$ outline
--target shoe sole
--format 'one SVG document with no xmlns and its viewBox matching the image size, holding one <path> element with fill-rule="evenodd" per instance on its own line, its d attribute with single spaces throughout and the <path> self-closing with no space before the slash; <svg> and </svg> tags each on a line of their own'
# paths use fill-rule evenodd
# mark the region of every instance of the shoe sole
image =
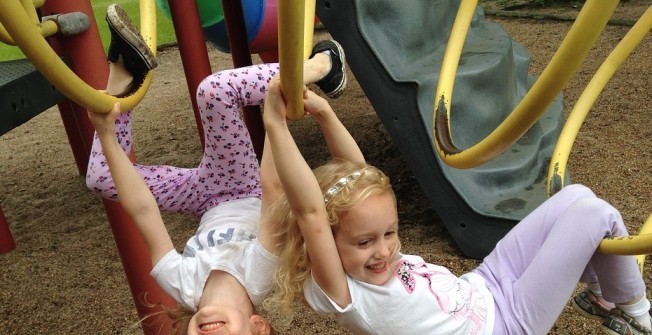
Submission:
<svg viewBox="0 0 652 335">
<path fill-rule="evenodd" d="M 607 327 L 601 325 L 600 330 L 603 334 L 612 335 L 622 335 L 618 333 Z"/>
<path fill-rule="evenodd" d="M 132 48 L 138 52 L 140 56 L 146 63 L 149 69 L 154 69 L 158 65 L 154 55 L 145 42 L 138 31 L 138 29 L 131 20 L 123 9 L 116 5 L 110 5 L 107 10 L 107 21 L 113 30 L 121 36 L 123 40 L 127 42 Z"/>
<path fill-rule="evenodd" d="M 587 312 L 583 309 L 573 300 L 572 299 L 571 304 L 572 306 L 577 313 L 586 318 L 599 321 L 602 321 L 606 318 L 601 316 L 593 314 Z"/>
<path fill-rule="evenodd" d="M 611 329 L 610 328 L 603 325 L 601 325 L 600 330 L 603 334 L 612 335 L 622 335 L 622 334 L 615 331 Z"/>
<path fill-rule="evenodd" d="M 332 42 L 334 43 L 337 49 L 340 58 L 341 64 L 341 71 L 343 76 L 342 81 L 338 87 L 330 94 L 326 94 L 331 98 L 336 98 L 340 96 L 344 91 L 347 86 L 348 77 L 346 71 L 346 57 L 344 51 L 342 47 L 338 42 L 333 40 Z"/>
</svg>

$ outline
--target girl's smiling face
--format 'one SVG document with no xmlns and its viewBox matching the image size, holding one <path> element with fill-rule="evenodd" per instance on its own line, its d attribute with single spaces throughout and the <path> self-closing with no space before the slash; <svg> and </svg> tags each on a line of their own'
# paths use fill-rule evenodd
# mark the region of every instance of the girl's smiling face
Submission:
<svg viewBox="0 0 652 335">
<path fill-rule="evenodd" d="M 187 331 L 188 335 L 216 335 L 239 334 L 259 334 L 261 329 L 266 329 L 267 322 L 261 317 L 257 315 L 248 317 L 236 309 L 230 308 L 223 306 L 216 306 L 213 305 L 200 308 L 190 320 Z"/>
<path fill-rule="evenodd" d="M 399 246 L 399 242 L 397 234 L 398 224 L 396 205 L 394 198 L 389 192 L 371 196 L 341 215 L 335 234 L 335 241 L 345 272 L 354 279 L 371 284 L 380 285 L 385 283 L 391 278 L 392 272 L 391 264 Z"/>
</svg>

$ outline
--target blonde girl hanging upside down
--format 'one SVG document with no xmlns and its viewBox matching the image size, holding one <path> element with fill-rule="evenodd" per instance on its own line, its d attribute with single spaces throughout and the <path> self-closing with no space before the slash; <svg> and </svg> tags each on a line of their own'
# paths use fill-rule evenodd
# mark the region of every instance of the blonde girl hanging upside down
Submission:
<svg viewBox="0 0 652 335">
<path fill-rule="evenodd" d="M 420 256 L 401 254 L 398 233 L 397 201 L 388 177 L 376 168 L 367 164 L 355 143 L 344 128 L 336 135 L 325 131 L 326 142 L 349 140 L 350 147 L 334 157 L 339 158 L 312 171 L 300 153 L 287 126 L 286 108 L 277 77 L 270 84 L 264 111 L 264 121 L 275 164 L 285 194 L 270 208 L 270 218 L 283 223 L 285 243 L 280 253 L 280 267 L 276 277 L 277 292 L 271 301 L 290 311 L 294 302 L 302 300 L 319 313 L 333 314 L 340 323 L 355 334 L 373 334 L 392 335 L 419 334 L 496 335 L 509 334 L 540 335 L 547 334 L 568 302 L 579 281 L 587 284 L 587 289 L 573 299 L 573 305 L 582 315 L 602 321 L 601 329 L 606 335 L 650 334 L 650 303 L 646 297 L 646 288 L 634 256 L 601 255 L 595 251 L 604 237 L 628 235 L 619 212 L 583 185 L 569 185 L 543 203 L 510 231 L 476 269 L 459 277 L 444 267 L 426 262 Z M 306 90 L 306 110 L 321 110 L 321 115 L 335 115 L 327 102 Z"/>
<path fill-rule="evenodd" d="M 190 334 L 270 334 L 274 332 L 266 320 L 255 312 L 272 287 L 272 280 L 277 264 L 279 246 L 278 225 L 264 218 L 269 206 L 282 192 L 268 144 L 265 147 L 259 167 L 247 129 L 240 115 L 240 105 L 257 105 L 263 102 L 269 82 L 279 71 L 279 64 L 262 64 L 218 72 L 207 77 L 198 87 L 197 99 L 205 135 L 205 151 L 198 168 L 184 168 L 160 165 L 147 166 L 131 162 L 128 157 L 131 147 L 131 111 L 122 112 L 118 103 L 109 114 L 88 112 L 96 131 L 87 173 L 87 186 L 104 198 L 120 201 L 127 214 L 133 219 L 150 252 L 153 267 L 151 274 L 165 291 L 178 302 L 182 316 L 176 324 L 178 330 Z M 157 65 L 154 56 L 147 48 L 136 27 L 120 7 L 111 4 L 107 12 L 107 21 L 113 37 L 108 54 L 110 72 L 107 90 L 112 95 L 127 95 L 141 84 L 147 72 Z M 304 64 L 304 84 L 315 83 L 330 97 L 338 96 L 346 86 L 343 51 L 335 41 L 322 41 L 313 47 L 313 55 Z M 182 253 L 176 251 L 160 215 L 160 210 L 191 213 L 201 218 L 195 235 L 189 239 Z M 339 120 L 332 120 L 323 127 L 338 126 Z"/>
</svg>

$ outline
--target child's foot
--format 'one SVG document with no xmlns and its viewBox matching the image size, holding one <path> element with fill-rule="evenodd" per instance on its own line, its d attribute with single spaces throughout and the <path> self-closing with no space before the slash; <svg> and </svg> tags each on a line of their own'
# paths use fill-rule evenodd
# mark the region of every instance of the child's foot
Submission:
<svg viewBox="0 0 652 335">
<path fill-rule="evenodd" d="M 106 19 L 111 35 L 111 42 L 109 48 L 107 57 L 109 61 L 114 63 L 118 62 L 121 55 L 126 69 L 134 78 L 128 90 L 124 95 L 129 95 L 136 91 L 142 84 L 148 72 L 153 69 L 158 65 L 154 55 L 147 45 L 136 26 L 130 19 L 125 11 L 116 4 L 112 4 L 107 9 Z"/>
<path fill-rule="evenodd" d="M 652 330 L 638 323 L 634 318 L 617 308 L 615 308 L 610 311 L 610 315 L 606 318 L 604 320 L 601 326 L 601 330 L 604 334 L 615 335 L 652 335 Z"/>
<path fill-rule="evenodd" d="M 602 299 L 594 295 L 591 291 L 587 289 L 575 296 L 572 300 L 572 306 L 578 313 L 585 317 L 592 319 L 601 321 L 610 315 L 610 310 L 615 307 L 613 304 L 609 304 Z"/>
<path fill-rule="evenodd" d="M 345 66 L 345 56 L 344 51 L 339 43 L 333 40 L 325 40 L 317 43 L 313 48 L 310 57 L 311 58 L 316 54 L 322 52 L 327 51 L 331 60 L 331 69 L 323 78 L 316 82 L 316 84 L 329 98 L 335 98 L 342 94 L 347 85 L 347 76 Z"/>
</svg>

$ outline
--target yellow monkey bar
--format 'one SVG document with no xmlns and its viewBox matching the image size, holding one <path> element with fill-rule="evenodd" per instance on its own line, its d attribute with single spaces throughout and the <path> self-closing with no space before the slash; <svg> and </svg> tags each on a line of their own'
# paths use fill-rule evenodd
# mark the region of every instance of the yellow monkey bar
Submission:
<svg viewBox="0 0 652 335">
<path fill-rule="evenodd" d="M 521 102 L 509 116 L 486 138 L 470 148 L 463 150 L 458 149 L 454 144 L 450 129 L 450 119 L 453 84 L 463 45 L 477 2 L 476 0 L 463 0 L 458 11 L 444 58 L 435 97 L 435 104 L 433 113 L 434 141 L 435 147 L 442 160 L 451 166 L 458 168 L 472 168 L 483 164 L 494 158 L 521 137 L 545 111 L 555 97 L 569 81 L 604 28 L 619 1 L 615 0 L 587 0 L 577 19 L 549 64 Z M 547 191 L 549 195 L 562 188 L 568 156 L 580 127 L 589 109 L 616 70 L 652 28 L 652 5 L 638 21 L 605 61 L 582 94 L 563 129 L 553 155 L 549 171 Z M 644 224 L 638 235 L 633 236 L 606 238 L 600 245 L 598 251 L 605 254 L 639 255 L 637 259 L 642 268 L 646 253 L 652 253 L 652 214 Z"/>
<path fill-rule="evenodd" d="M 645 236 L 649 236 L 652 232 L 652 214 L 651 214 L 641 228 L 638 237 Z M 644 262 L 646 257 L 645 253 L 650 253 L 649 246 L 652 242 L 651 239 L 647 241 L 647 247 L 640 249 L 646 252 L 637 256 L 637 262 L 639 266 L 641 273 L 643 272 Z M 610 245 L 606 245 L 604 240 L 601 245 L 599 250 L 600 252 L 617 254 L 617 252 L 609 252 Z M 632 251 L 626 254 L 632 254 L 637 253 Z M 607 251 L 605 251 L 601 248 L 605 248 L 606 246 Z M 635 243 L 640 243 L 639 241 Z M 615 243 L 618 244 L 618 242 Z"/>
<path fill-rule="evenodd" d="M 619 2 L 618 0 L 587 0 L 566 37 L 542 74 L 516 108 L 494 131 L 476 145 L 462 151 L 454 145 L 449 124 L 451 110 L 452 92 L 455 76 L 465 38 L 478 0 L 462 0 L 451 34 L 444 58 L 437 88 L 435 94 L 435 104 L 433 113 L 434 143 L 436 150 L 444 162 L 453 167 L 464 169 L 479 166 L 491 160 L 519 139 L 536 121 L 545 111 L 576 71 L 599 36 Z"/>
<path fill-rule="evenodd" d="M 635 47 L 638 46 L 652 28 L 652 5 L 646 11 L 610 54 L 597 71 L 579 98 L 573 109 L 570 113 L 561 132 L 554 151 L 552 155 L 550 167 L 548 172 L 547 191 L 549 196 L 560 190 L 563 186 L 566 169 L 569 155 L 577 135 L 591 107 L 615 72 L 629 56 Z"/>
<path fill-rule="evenodd" d="M 278 40 L 279 62 L 281 70 L 281 86 L 283 94 L 288 106 L 287 117 L 295 120 L 302 118 L 304 114 L 303 107 L 303 61 L 309 56 L 313 38 L 315 10 L 316 5 L 315 0 L 278 0 L 278 17 L 279 27 Z"/>
<path fill-rule="evenodd" d="M 46 0 L 35 0 L 29 1 L 21 0 L 21 4 L 27 13 L 31 23 L 35 24 L 40 31 L 42 36 L 47 37 L 54 35 L 58 30 L 57 24 L 52 21 L 39 22 L 38 18 L 36 14 L 36 8 L 42 7 Z M 12 38 L 3 26 L 0 23 L 0 42 L 11 45 L 16 45 Z"/>
<path fill-rule="evenodd" d="M 82 81 L 63 63 L 45 40 L 43 36 L 49 36 L 56 32 L 56 23 L 47 21 L 42 24 L 37 20 L 35 8 L 41 7 L 45 0 L 24 0 L 16 1 L 0 1 L 0 41 L 18 46 L 40 72 L 60 91 L 70 99 L 87 108 L 100 112 L 109 112 L 116 101 L 120 101 L 123 109 L 128 111 L 141 101 L 151 81 L 152 72 L 148 74 L 141 88 L 131 96 L 118 98 L 99 92 Z M 303 62 L 309 54 L 311 49 L 314 24 L 315 0 L 279 0 L 278 5 L 278 21 L 284 23 L 279 25 L 279 60 L 283 70 L 281 76 L 282 88 L 289 105 L 288 116 L 292 119 L 300 119 L 303 115 L 302 99 L 303 83 Z M 151 50 L 156 51 L 156 8 L 153 0 L 140 0 L 141 33 Z"/>
<path fill-rule="evenodd" d="M 35 5 L 42 5 L 42 1 L 21 0 L 21 4 L 15 0 L 2 0 L 0 4 L 0 38 L 9 37 L 21 50 L 37 69 L 61 92 L 71 100 L 84 107 L 99 112 L 109 112 L 116 101 L 120 101 L 123 110 L 129 110 L 136 106 L 143 98 L 151 82 L 152 72 L 148 74 L 142 86 L 132 95 L 122 98 L 117 98 L 98 91 L 87 84 L 72 71 L 65 64 L 53 50 L 44 38 L 43 31 L 39 26 L 36 16 Z M 151 51 L 156 52 L 156 6 L 153 0 L 140 0 L 141 25 L 140 30 Z"/>
<path fill-rule="evenodd" d="M 569 155 L 577 135 L 586 116 L 595 101 L 615 72 L 634 49 L 652 29 L 652 6 L 650 6 L 632 28 L 618 44 L 603 63 L 582 93 L 564 125 L 552 156 L 548 173 L 547 188 L 548 195 L 551 195 L 562 189 Z M 652 215 L 650 215 L 639 232 L 639 235 L 605 239 L 601 244 L 598 250 L 603 253 L 610 254 L 643 254 L 652 253 Z M 641 266 L 644 259 L 643 255 L 638 258 Z"/>
</svg>

